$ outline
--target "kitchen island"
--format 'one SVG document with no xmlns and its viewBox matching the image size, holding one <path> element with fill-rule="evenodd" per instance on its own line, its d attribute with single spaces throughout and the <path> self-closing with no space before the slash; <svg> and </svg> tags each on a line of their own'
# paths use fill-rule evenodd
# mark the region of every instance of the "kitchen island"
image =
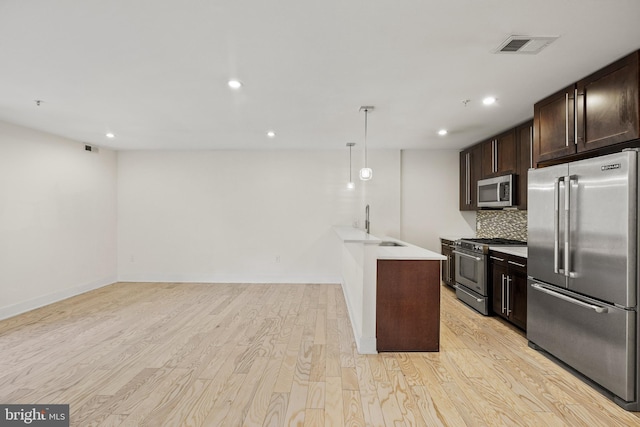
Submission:
<svg viewBox="0 0 640 427">
<path fill-rule="evenodd" d="M 359 354 L 374 354 L 380 351 L 437 351 L 439 330 L 440 262 L 446 258 L 442 255 L 393 238 L 375 236 L 355 228 L 346 226 L 333 228 L 342 246 L 341 263 L 342 285 Z"/>
</svg>

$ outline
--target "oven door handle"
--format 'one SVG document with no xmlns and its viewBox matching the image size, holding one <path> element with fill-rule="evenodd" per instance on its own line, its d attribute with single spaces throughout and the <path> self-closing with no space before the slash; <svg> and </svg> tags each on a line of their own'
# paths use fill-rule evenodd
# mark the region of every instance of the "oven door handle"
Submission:
<svg viewBox="0 0 640 427">
<path fill-rule="evenodd" d="M 467 291 L 461 286 L 456 284 L 454 287 L 455 287 L 455 289 L 459 290 L 469 296 L 475 299 L 476 299 L 476 301 L 480 303 L 484 301 L 480 298 L 478 298 L 474 295 Z"/>
<path fill-rule="evenodd" d="M 475 256 L 469 255 L 465 253 L 457 251 L 454 250 L 453 253 L 470 258 L 474 259 L 476 261 L 481 261 L 482 259 L 481 257 L 477 257 Z"/>
</svg>

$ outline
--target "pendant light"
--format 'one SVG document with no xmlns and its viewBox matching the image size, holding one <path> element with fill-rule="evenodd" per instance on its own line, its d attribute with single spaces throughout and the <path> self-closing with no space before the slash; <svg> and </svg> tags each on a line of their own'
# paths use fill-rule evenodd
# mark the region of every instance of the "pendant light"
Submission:
<svg viewBox="0 0 640 427">
<path fill-rule="evenodd" d="M 372 179 L 372 169 L 368 167 L 367 160 L 367 127 L 368 123 L 367 121 L 369 112 L 374 110 L 374 106 L 361 106 L 359 111 L 364 111 L 365 115 L 364 140 L 364 167 L 360 171 L 359 175 L 361 180 L 366 181 Z"/>
<path fill-rule="evenodd" d="M 349 142 L 345 144 L 347 145 L 345 146 L 349 147 L 349 181 L 347 184 L 347 188 L 350 189 L 354 189 L 355 185 L 352 179 L 352 147 L 356 144 L 352 142 Z"/>
</svg>

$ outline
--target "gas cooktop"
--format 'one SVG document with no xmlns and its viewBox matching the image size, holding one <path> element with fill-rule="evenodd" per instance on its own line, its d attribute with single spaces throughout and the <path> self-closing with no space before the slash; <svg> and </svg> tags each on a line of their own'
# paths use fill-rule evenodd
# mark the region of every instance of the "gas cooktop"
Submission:
<svg viewBox="0 0 640 427">
<path fill-rule="evenodd" d="M 527 242 L 509 239 L 497 238 L 470 238 L 468 239 L 461 239 L 455 242 L 456 248 L 463 250 L 471 251 L 475 253 L 487 254 L 490 246 L 527 246 Z"/>
<path fill-rule="evenodd" d="M 508 245 L 515 246 L 527 246 L 527 241 L 522 241 L 510 239 L 498 238 L 466 238 L 464 239 L 460 239 L 468 242 L 472 242 L 478 244 L 482 244 L 492 246 L 504 246 Z"/>
</svg>

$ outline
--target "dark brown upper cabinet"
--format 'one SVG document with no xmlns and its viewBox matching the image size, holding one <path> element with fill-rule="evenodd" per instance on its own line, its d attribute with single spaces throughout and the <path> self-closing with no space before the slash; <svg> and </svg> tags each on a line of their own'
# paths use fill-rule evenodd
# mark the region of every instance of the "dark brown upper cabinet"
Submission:
<svg viewBox="0 0 640 427">
<path fill-rule="evenodd" d="M 502 133 L 486 141 L 473 145 L 460 153 L 460 210 L 477 210 L 477 184 L 478 180 L 489 177 L 510 174 L 516 174 L 516 207 L 524 211 L 527 207 L 527 178 L 528 170 L 531 166 L 531 156 L 533 133 L 533 119 Z"/>
<path fill-rule="evenodd" d="M 577 83 L 577 152 L 586 151 L 636 139 L 640 137 L 639 116 L 639 52 L 634 53 L 612 64 L 582 80 Z"/>
<path fill-rule="evenodd" d="M 516 128 L 517 146 L 518 149 L 517 154 L 518 159 L 517 164 L 517 181 L 516 185 L 518 186 L 517 195 L 517 208 L 521 210 L 527 210 L 528 171 L 532 166 L 533 132 L 533 119 Z"/>
<path fill-rule="evenodd" d="M 548 161 L 560 159 L 564 157 L 638 139 L 640 135 L 640 94 L 639 52 L 634 52 L 572 85 L 534 104 L 534 138 L 533 165 Z"/>
<path fill-rule="evenodd" d="M 517 165 L 517 152 L 516 133 L 514 128 L 493 138 L 482 143 L 482 177 L 484 178 L 512 173 L 516 173 Z"/>
<path fill-rule="evenodd" d="M 534 164 L 544 161 L 566 156 L 575 153 L 575 101 L 576 89 L 574 84 L 540 101 L 534 105 L 534 148 L 533 152 Z"/>
<path fill-rule="evenodd" d="M 468 210 L 473 211 L 477 209 L 477 182 L 481 176 L 481 145 L 475 145 L 459 153 L 460 155 L 460 173 L 459 210 L 463 211 Z"/>
</svg>

